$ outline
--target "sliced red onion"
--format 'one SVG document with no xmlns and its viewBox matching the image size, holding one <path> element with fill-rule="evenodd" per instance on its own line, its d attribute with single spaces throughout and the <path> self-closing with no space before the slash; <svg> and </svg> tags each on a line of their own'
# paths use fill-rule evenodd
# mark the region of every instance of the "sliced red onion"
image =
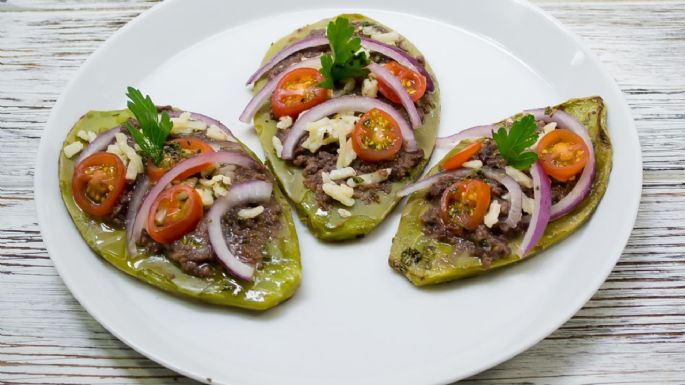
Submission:
<svg viewBox="0 0 685 385">
<path fill-rule="evenodd" d="M 135 241 L 133 241 L 133 231 L 136 215 L 137 214 L 145 196 L 149 190 L 150 184 L 149 178 L 144 174 L 140 181 L 137 182 L 132 193 L 131 201 L 129 201 L 126 218 L 126 230 L 127 248 L 129 256 L 132 257 L 137 254 L 137 250 Z"/>
<path fill-rule="evenodd" d="M 265 74 L 279 63 L 291 55 L 300 51 L 310 48 L 329 44 L 327 37 L 323 36 L 312 36 L 296 42 L 285 47 L 271 58 L 264 64 L 247 80 L 246 85 L 250 84 L 261 78 Z"/>
<path fill-rule="evenodd" d="M 368 49 L 379 53 L 397 62 L 402 65 L 422 74 L 426 79 L 428 92 L 432 92 L 434 89 L 434 85 L 432 77 L 418 59 L 398 47 L 391 45 L 369 38 L 361 37 L 362 46 Z"/>
<path fill-rule="evenodd" d="M 442 137 L 436 139 L 436 147 L 452 147 L 456 146 L 459 142 L 465 139 L 486 137 L 488 138 L 492 137 L 492 132 L 497 129 L 497 125 L 485 125 L 481 126 L 478 126 L 466 129 L 459 132 L 450 136 Z"/>
<path fill-rule="evenodd" d="M 505 186 L 509 193 L 510 206 L 507 218 L 504 222 L 511 228 L 515 228 L 521 219 L 522 215 L 522 199 L 523 193 L 519 184 L 511 177 L 501 170 L 494 169 L 487 167 L 483 167 L 479 170 L 487 177 L 493 179 Z"/>
<path fill-rule="evenodd" d="M 392 89 L 393 92 L 397 95 L 408 114 L 413 128 L 416 129 L 422 126 L 421 118 L 411 97 L 401 83 L 400 80 L 384 67 L 375 63 L 370 63 L 369 68 L 376 76 L 380 80 Z"/>
<path fill-rule="evenodd" d="M 197 113 L 192 112 L 188 112 L 190 118 L 197 121 L 201 121 L 208 125 L 215 125 L 221 129 L 231 138 L 236 139 L 235 137 L 228 127 L 227 127 L 221 122 L 215 119 L 205 115 Z M 175 111 L 166 111 L 170 118 L 177 118 L 181 116 L 185 111 Z"/>
<path fill-rule="evenodd" d="M 252 281 L 255 269 L 255 266 L 243 262 L 235 255 L 230 250 L 226 242 L 221 226 L 221 218 L 230 208 L 241 205 L 251 203 L 258 203 L 266 201 L 270 199 L 272 192 L 272 183 L 260 180 L 253 180 L 237 184 L 232 186 L 226 195 L 216 200 L 207 214 L 206 219 L 208 226 L 209 240 L 216 255 L 221 260 L 231 273 L 240 278 L 247 281 Z"/>
<path fill-rule="evenodd" d="M 368 49 L 379 53 L 387 57 L 396 61 L 400 64 L 422 74 L 426 77 L 427 85 L 427 90 L 430 92 L 434 90 L 434 84 L 432 78 L 423 65 L 415 58 L 408 53 L 398 47 L 392 46 L 370 38 L 360 37 L 362 46 Z M 254 73 L 250 77 L 246 83 L 247 86 L 260 78 L 279 63 L 291 55 L 300 51 L 310 48 L 317 47 L 330 44 L 325 36 L 311 36 L 285 47 L 271 58 Z"/>
<path fill-rule="evenodd" d="M 93 154 L 97 152 L 102 151 L 110 144 L 115 137 L 115 135 L 121 131 L 122 126 L 117 126 L 101 133 L 84 149 L 74 163 L 77 165 L 82 161 Z"/>
<path fill-rule="evenodd" d="M 281 155 L 281 159 L 292 159 L 294 150 L 299 140 L 305 132 L 306 125 L 309 123 L 342 111 L 352 111 L 364 113 L 374 108 L 377 108 L 387 113 L 397 122 L 402 133 L 405 147 L 407 151 L 415 151 L 417 147 L 413 131 L 402 115 L 396 109 L 390 105 L 374 98 L 358 96 L 342 96 L 342 97 L 331 99 L 312 108 L 302 113 L 297 120 L 283 143 L 283 149 Z"/>
<path fill-rule="evenodd" d="M 409 195 L 415 192 L 428 188 L 437 182 L 441 179 L 445 177 L 455 177 L 462 178 L 475 173 L 475 170 L 461 168 L 456 170 L 444 171 L 440 172 L 430 176 L 424 178 L 414 183 L 408 185 L 403 188 L 397 192 L 397 196 L 404 197 Z"/>
<path fill-rule="evenodd" d="M 147 218 L 152 205 L 155 200 L 159 195 L 178 175 L 191 168 L 205 164 L 216 163 L 233 164 L 245 167 L 251 167 L 256 165 L 255 161 L 248 156 L 237 152 L 210 152 L 182 161 L 163 175 L 144 200 L 136 215 L 131 232 L 131 239 L 127 242 L 133 242 L 134 247 L 139 240 Z"/>
<path fill-rule="evenodd" d="M 241 122 L 248 123 L 254 116 L 256 112 L 269 98 L 275 89 L 279 81 L 290 71 L 297 68 L 320 68 L 320 56 L 310 58 L 294 64 L 283 71 L 266 83 L 253 97 L 240 115 L 239 119 Z"/>
<path fill-rule="evenodd" d="M 535 109 L 526 111 L 534 116 L 536 120 L 542 120 L 547 123 L 552 122 L 556 122 L 558 128 L 566 128 L 572 131 L 581 137 L 589 151 L 588 160 L 578 180 L 572 190 L 551 208 L 551 220 L 556 220 L 574 209 L 579 203 L 583 201 L 591 189 L 595 173 L 595 156 L 593 144 L 586 128 L 572 116 L 565 112 L 560 110 L 553 111 L 551 115 L 547 115 L 544 109 Z"/>
<path fill-rule="evenodd" d="M 528 228 L 525 234 L 519 250 L 519 258 L 523 259 L 526 255 L 537 243 L 544 233 L 550 219 L 551 203 L 551 187 L 550 180 L 542 168 L 539 161 L 536 161 L 530 169 L 531 175 L 533 180 L 534 198 L 534 208 Z"/>
</svg>

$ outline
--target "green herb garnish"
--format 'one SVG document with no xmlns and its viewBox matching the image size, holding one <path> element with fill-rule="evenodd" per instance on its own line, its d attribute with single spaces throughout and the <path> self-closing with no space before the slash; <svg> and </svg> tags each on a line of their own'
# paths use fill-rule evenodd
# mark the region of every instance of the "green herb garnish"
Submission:
<svg viewBox="0 0 685 385">
<path fill-rule="evenodd" d="M 144 96 L 139 90 L 132 87 L 127 87 L 127 95 L 129 99 L 127 104 L 128 108 L 133 114 L 138 122 L 140 129 L 133 127 L 130 122 L 126 122 L 128 130 L 137 144 L 138 144 L 144 153 L 155 165 L 159 166 L 163 158 L 163 152 L 166 140 L 173 126 L 167 113 L 162 111 L 160 118 L 156 107 L 149 96 Z"/>
<path fill-rule="evenodd" d="M 332 53 L 324 55 L 320 59 L 322 67 L 319 72 L 324 76 L 324 80 L 318 85 L 323 88 L 332 89 L 336 82 L 349 78 L 366 76 L 370 71 L 366 68 L 370 63 L 370 60 L 364 51 L 361 50 L 361 41 L 359 37 L 352 37 L 354 29 L 346 18 L 339 17 L 334 21 L 329 22 L 326 33 Z"/>
<path fill-rule="evenodd" d="M 528 169 L 537 159 L 537 153 L 530 151 L 525 151 L 530 147 L 535 144 L 538 138 L 537 127 L 534 117 L 528 114 L 513 122 L 511 128 L 508 132 L 504 127 L 500 127 L 497 132 L 493 132 L 493 138 L 503 158 L 513 167 L 520 170 Z"/>
</svg>

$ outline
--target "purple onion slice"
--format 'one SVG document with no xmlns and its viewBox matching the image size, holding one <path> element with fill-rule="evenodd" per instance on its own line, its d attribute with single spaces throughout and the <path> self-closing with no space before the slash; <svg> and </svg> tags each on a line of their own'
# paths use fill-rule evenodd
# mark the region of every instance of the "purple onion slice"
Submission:
<svg viewBox="0 0 685 385">
<path fill-rule="evenodd" d="M 528 228 L 522 241 L 519 251 L 519 259 L 525 258 L 528 253 L 537 243 L 544 233 L 550 219 L 551 203 L 551 184 L 549 179 L 542 168 L 538 160 L 533 165 L 530 170 L 533 181 L 534 197 L 534 206 L 533 211 Z"/>
<path fill-rule="evenodd" d="M 251 203 L 261 203 L 269 200 L 271 196 L 273 187 L 270 182 L 259 180 L 253 180 L 237 184 L 232 186 L 226 195 L 216 200 L 208 212 L 205 218 L 208 225 L 209 240 L 215 253 L 230 272 L 241 279 L 248 281 L 252 281 L 255 270 L 255 266 L 246 263 L 242 261 L 235 255 L 230 250 L 226 242 L 221 226 L 221 218 L 230 208 Z"/>
<path fill-rule="evenodd" d="M 377 108 L 389 114 L 398 124 L 402 134 L 406 150 L 411 152 L 416 150 L 417 146 L 413 131 L 402 115 L 392 106 L 384 102 L 373 98 L 358 96 L 342 96 L 342 97 L 331 99 L 312 108 L 302 113 L 292 127 L 290 132 L 283 142 L 283 149 L 281 155 L 281 159 L 292 159 L 294 150 L 300 139 L 305 132 L 306 125 L 309 123 L 342 111 L 352 111 L 364 113 L 374 108 Z"/>
<path fill-rule="evenodd" d="M 415 192 L 428 188 L 437 182 L 441 179 L 445 177 L 455 177 L 462 178 L 474 174 L 475 172 L 474 170 L 462 168 L 448 171 L 443 171 L 430 176 L 424 178 L 414 183 L 408 185 L 401 189 L 397 192 L 397 196 L 404 197 L 409 195 Z"/>
<path fill-rule="evenodd" d="M 497 129 L 497 125 L 483 125 L 469 128 L 461 131 L 455 134 L 449 136 L 437 138 L 436 141 L 436 147 L 453 147 L 457 145 L 461 140 L 468 139 L 485 137 L 489 138 L 492 137 L 492 132 Z"/>
<path fill-rule="evenodd" d="M 400 80 L 389 71 L 381 65 L 374 63 L 370 63 L 369 68 L 376 76 L 380 80 L 393 90 L 396 96 L 397 95 L 408 114 L 413 128 L 415 129 L 421 127 L 422 123 L 421 118 L 411 97 L 401 83 Z"/>
<path fill-rule="evenodd" d="M 127 250 L 130 257 L 136 256 L 137 252 L 136 244 L 133 237 L 133 233 L 136 216 L 150 187 L 150 179 L 145 175 L 143 175 L 141 180 L 137 182 L 132 193 L 132 196 L 128 206 L 126 218 L 126 226 L 125 230 L 127 242 Z"/>
<path fill-rule="evenodd" d="M 135 216 L 131 231 L 131 237 L 128 242 L 133 244 L 133 250 L 135 250 L 135 245 L 139 240 L 146 223 L 149 212 L 153 203 L 159 195 L 178 175 L 191 168 L 201 165 L 215 163 L 232 164 L 247 167 L 252 167 L 256 165 L 255 161 L 247 155 L 235 152 L 221 151 L 223 152 L 216 152 L 206 153 L 180 162 L 166 173 L 162 177 L 154 186 L 144 200 Z"/>
<path fill-rule="evenodd" d="M 387 57 L 396 61 L 400 64 L 422 74 L 426 77 L 427 85 L 427 90 L 430 92 L 434 90 L 434 84 L 431 76 L 422 64 L 414 57 L 400 48 L 386 44 L 376 40 L 364 37 L 360 38 L 363 47 L 369 50 L 377 52 Z M 303 50 L 310 48 L 317 47 L 330 44 L 325 36 L 311 36 L 287 46 L 277 53 L 251 75 L 246 83 L 247 86 L 259 79 L 265 74 L 279 63 L 291 55 Z"/>
<path fill-rule="evenodd" d="M 545 109 L 535 109 L 526 111 L 534 116 L 536 120 L 542 120 L 547 123 L 552 122 L 556 122 L 558 128 L 566 128 L 572 131 L 581 137 L 589 151 L 588 160 L 578 180 L 572 190 L 564 197 L 551 207 L 551 220 L 555 220 L 572 211 L 579 203 L 583 201 L 591 189 L 595 173 L 595 158 L 594 147 L 586 128 L 572 116 L 561 110 L 555 110 L 549 115 L 545 113 Z"/>
</svg>

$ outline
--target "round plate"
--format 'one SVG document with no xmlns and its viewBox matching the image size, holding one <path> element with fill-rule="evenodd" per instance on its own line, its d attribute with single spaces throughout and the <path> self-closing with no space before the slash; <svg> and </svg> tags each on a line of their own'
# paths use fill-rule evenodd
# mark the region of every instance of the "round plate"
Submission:
<svg viewBox="0 0 685 385">
<path fill-rule="evenodd" d="M 352 0 L 343 10 L 335 0 L 238 2 L 212 1 L 193 2 L 176 0 L 157 5 L 117 32 L 84 64 L 53 109 L 40 145 L 35 183 L 38 213 L 45 244 L 61 277 L 84 308 L 108 330 L 136 350 L 167 367 L 198 380 L 224 384 L 442 384 L 472 375 L 514 356 L 544 338 L 572 316 L 600 286 L 620 256 L 631 230 L 637 212 L 641 182 L 640 150 L 634 125 L 619 89 L 590 52 L 555 20 L 529 4 L 517 1 L 439 2 Z M 442 136 L 476 124 L 496 121 L 527 108 L 552 105 L 573 97 L 601 95 L 608 105 L 610 130 L 614 148 L 614 165 L 608 189 L 593 218 L 573 236 L 529 261 L 485 276 L 425 289 L 417 289 L 387 266 L 390 243 L 399 221 L 399 209 L 365 239 L 330 245 L 315 240 L 301 224 L 298 228 L 303 256 L 303 284 L 293 299 L 268 312 L 254 313 L 197 304 L 168 295 L 118 272 L 91 252 L 70 221 L 59 194 L 56 162 L 65 133 L 82 114 L 91 109 L 115 110 L 125 106 L 125 86 L 134 85 L 151 95 L 158 104 L 170 104 L 219 118 L 253 149 L 259 149 L 255 133 L 236 118 L 251 96 L 244 81 L 258 65 L 270 42 L 305 24 L 343 12 L 361 12 L 400 31 L 422 51 L 435 70 L 442 89 Z"/>
</svg>

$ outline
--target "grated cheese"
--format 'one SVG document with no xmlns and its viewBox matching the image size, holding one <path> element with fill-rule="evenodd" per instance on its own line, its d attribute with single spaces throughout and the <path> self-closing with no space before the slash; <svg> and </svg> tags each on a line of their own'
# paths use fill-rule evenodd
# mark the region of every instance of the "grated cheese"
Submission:
<svg viewBox="0 0 685 385">
<path fill-rule="evenodd" d="M 490 205 L 489 210 L 484 217 L 484 223 L 489 229 L 496 223 L 497 223 L 501 208 L 499 201 L 493 200 Z"/>
<path fill-rule="evenodd" d="M 262 205 L 250 208 L 245 208 L 238 211 L 238 216 L 243 219 L 250 219 L 254 218 L 258 216 L 264 212 L 264 208 Z"/>
<path fill-rule="evenodd" d="M 533 182 L 531 178 L 527 175 L 521 171 L 515 168 L 510 166 L 506 166 L 505 169 L 506 174 L 513 178 L 516 182 L 523 186 L 527 188 L 532 188 Z"/>
<path fill-rule="evenodd" d="M 323 191 L 332 198 L 347 206 L 352 206 L 355 204 L 355 200 L 353 198 L 354 190 L 350 187 L 346 185 L 339 185 L 333 182 L 327 182 L 322 185 Z"/>
<path fill-rule="evenodd" d="M 81 151 L 84 147 L 83 142 L 82 144 L 80 141 L 76 141 L 68 145 L 63 148 L 64 153 L 67 158 L 71 158 L 72 157 Z"/>
</svg>

